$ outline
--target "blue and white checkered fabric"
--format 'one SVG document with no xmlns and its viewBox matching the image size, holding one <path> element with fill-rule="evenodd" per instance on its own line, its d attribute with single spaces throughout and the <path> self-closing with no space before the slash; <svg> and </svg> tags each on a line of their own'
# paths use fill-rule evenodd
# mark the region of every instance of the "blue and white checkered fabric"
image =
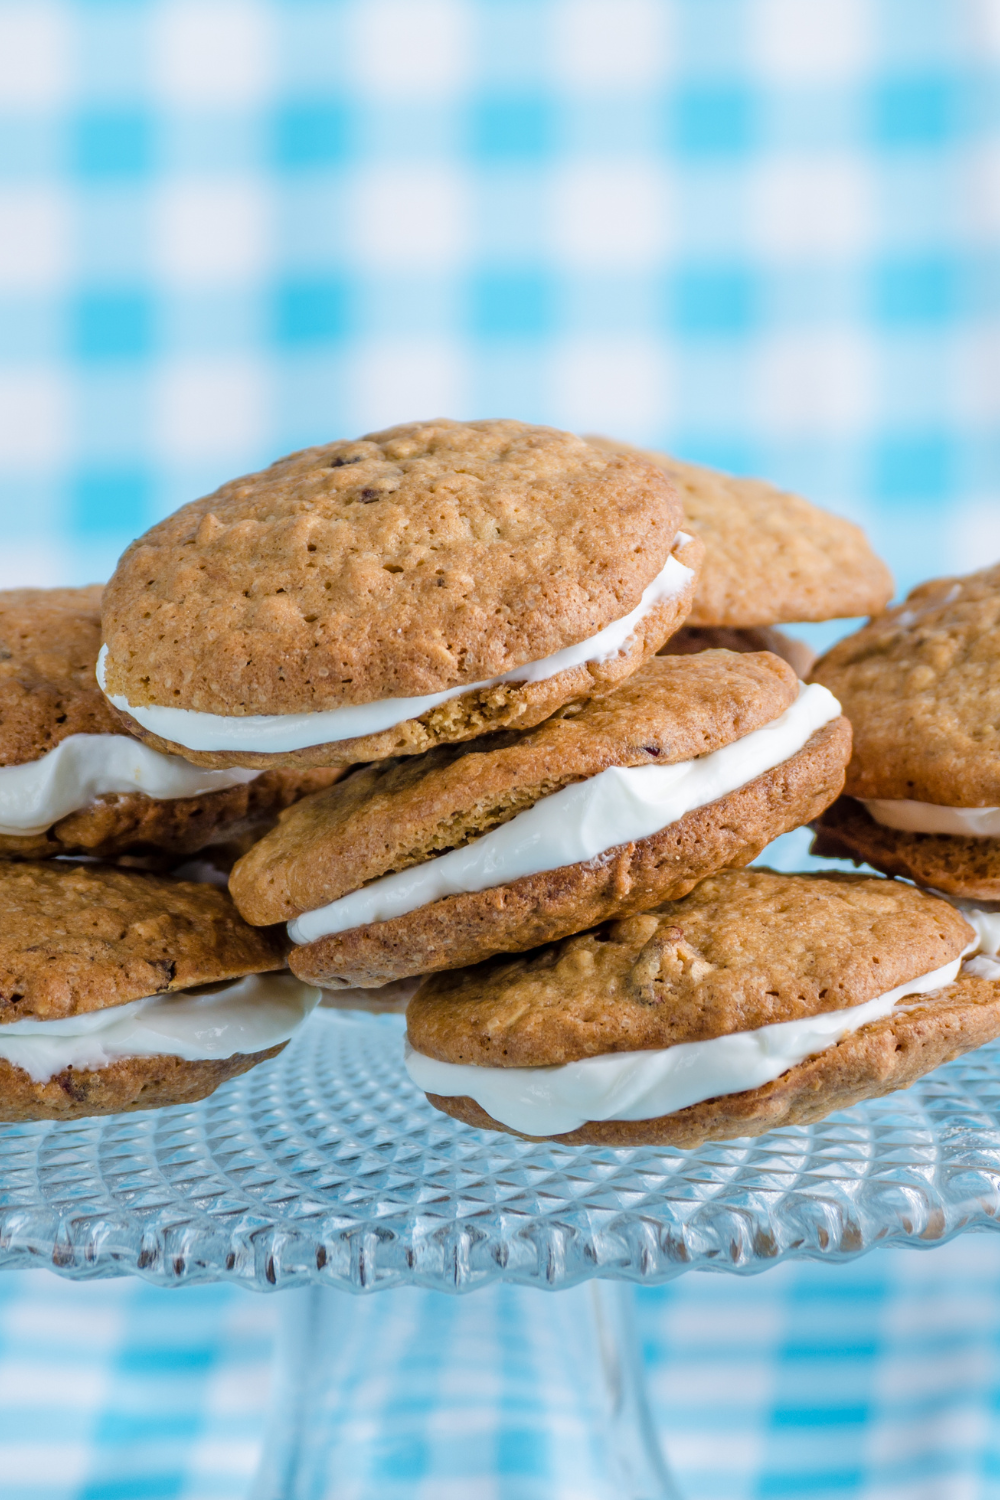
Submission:
<svg viewBox="0 0 1000 1500">
<path fill-rule="evenodd" d="M 655 1415 L 685 1500 L 992 1500 L 1000 1490 L 1000 1239 L 970 1236 L 929 1252 L 879 1251 L 844 1267 L 792 1262 L 749 1280 L 723 1275 L 689 1275 L 663 1288 L 640 1290 L 637 1303 Z M 244 1500 L 269 1403 L 267 1356 L 280 1297 L 263 1298 L 223 1286 L 167 1292 L 133 1281 L 67 1284 L 39 1272 L 0 1277 L 0 1492 L 6 1500 Z M 595 1395 L 580 1378 L 579 1347 L 586 1287 L 558 1295 L 502 1286 L 459 1299 L 410 1290 L 342 1301 L 344 1376 L 337 1403 L 336 1495 L 344 1500 L 612 1500 L 597 1485 Z"/>
<path fill-rule="evenodd" d="M 78 582 L 106 575 L 125 541 L 176 505 L 293 447 L 423 414 L 503 414 L 618 435 L 777 479 L 864 521 L 903 582 L 1000 557 L 1000 8 L 992 0 L 364 0 L 0 0 L 0 584 Z M 783 1266 L 754 1281 L 692 1276 L 640 1298 L 658 1417 L 689 1500 L 808 1496 L 821 1500 L 980 1500 L 1000 1494 L 1000 1244 L 973 1238 L 925 1255 L 883 1251 L 852 1267 Z M 0 1495 L 5 1500 L 232 1500 L 245 1492 L 267 1403 L 267 1359 L 276 1302 L 213 1287 L 164 1294 L 135 1282 L 78 1286 L 22 1273 L 0 1277 Z M 361 1350 L 343 1390 L 344 1492 L 362 1500 L 561 1500 L 588 1500 L 591 1417 L 572 1383 L 572 1302 L 504 1288 L 453 1304 L 412 1292 L 347 1305 Z"/>
<path fill-rule="evenodd" d="M 1000 14 L 992 0 L 469 0 L 0 0 L 0 582 L 78 580 L 107 572 L 123 542 L 175 505 L 290 448 L 421 414 L 506 414 L 668 445 L 686 455 L 764 473 L 867 521 L 904 580 L 1000 555 L 998 319 Z"/>
</svg>

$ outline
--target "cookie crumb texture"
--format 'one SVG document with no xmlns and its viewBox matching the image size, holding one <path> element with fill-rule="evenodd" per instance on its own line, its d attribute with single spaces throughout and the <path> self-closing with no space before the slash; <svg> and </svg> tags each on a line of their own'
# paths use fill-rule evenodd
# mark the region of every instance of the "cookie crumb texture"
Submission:
<svg viewBox="0 0 1000 1500">
<path fill-rule="evenodd" d="M 288 964 L 301 979 L 336 990 L 351 985 L 376 986 L 398 978 L 474 964 L 494 953 L 520 952 L 582 930 L 610 918 L 643 911 L 663 900 L 684 896 L 700 880 L 723 867 L 748 864 L 775 837 L 812 819 L 839 794 L 850 749 L 850 728 L 841 717 L 816 732 L 798 754 L 730 794 L 688 814 L 649 839 L 618 846 L 591 860 L 481 891 L 442 898 L 404 916 L 331 935 L 291 950 Z"/>
<path fill-rule="evenodd" d="M 283 948 L 275 933 L 245 925 L 226 892 L 213 887 L 97 865 L 7 862 L 0 863 L 0 1022 L 57 1019 L 122 1004 L 141 997 L 284 967 Z"/>
<path fill-rule="evenodd" d="M 606 451 L 637 453 L 662 466 L 678 489 L 684 509 L 685 525 L 706 543 L 706 555 L 688 624 L 692 626 L 759 626 L 871 615 L 885 608 L 895 589 L 889 569 L 873 552 L 861 527 L 764 481 L 736 477 L 660 453 L 637 449 L 610 439 L 589 438 Z"/>
<path fill-rule="evenodd" d="M 428 694 L 493 677 L 588 638 L 632 610 L 669 557 L 681 518 L 680 500 L 665 473 L 641 457 L 606 454 L 571 434 L 511 421 L 439 421 L 403 425 L 356 440 L 304 449 L 184 507 L 129 546 L 104 594 L 104 628 L 109 651 L 108 690 L 138 705 L 160 704 L 220 715 L 284 714 Z"/>
<path fill-rule="evenodd" d="M 795 700 L 799 689 L 794 673 L 772 654 L 741 655 L 715 650 L 693 658 L 652 658 L 632 678 L 604 697 L 556 714 L 532 731 L 481 737 L 469 745 L 441 747 L 416 760 L 387 761 L 365 767 L 323 794 L 312 797 L 284 815 L 278 826 L 249 852 L 233 871 L 229 887 L 244 917 L 258 924 L 286 921 L 331 902 L 387 874 L 407 869 L 483 836 L 569 784 L 592 777 L 613 766 L 668 765 L 709 753 L 777 719 Z"/>
<path fill-rule="evenodd" d="M 963 917 L 948 904 L 903 884 L 855 875 L 788 876 L 759 868 L 723 871 L 703 881 L 687 897 L 517 957 L 504 955 L 469 969 L 428 977 L 408 1009 L 408 1035 L 415 1050 L 444 1061 L 494 1067 L 524 1067 L 559 1064 L 609 1053 L 664 1048 L 681 1042 L 694 1042 L 860 1005 L 958 957 L 973 935 Z"/>
<path fill-rule="evenodd" d="M 755 1137 L 782 1126 L 807 1125 L 860 1102 L 905 1088 L 933 1069 L 1000 1036 L 1000 983 L 965 976 L 938 994 L 861 1029 L 760 1088 L 701 1102 L 666 1116 L 646 1121 L 591 1121 L 574 1131 L 553 1138 L 563 1144 L 620 1147 L 650 1145 L 692 1148 L 709 1141 Z M 441 1111 L 472 1126 L 518 1134 L 494 1120 L 471 1099 L 428 1095 L 429 1101 Z"/>
<path fill-rule="evenodd" d="M 82 588 L 50 589 L 19 589 L 0 591 L 0 767 L 18 765 L 38 759 L 73 734 L 121 734 L 121 724 L 95 682 L 95 665 L 101 642 L 101 585 Z"/>
<path fill-rule="evenodd" d="M 46 1082 L 34 1082 L 25 1071 L 0 1058 L 0 1122 L 15 1123 L 39 1120 L 68 1120 L 193 1103 L 211 1094 L 222 1084 L 283 1051 L 284 1043 L 252 1055 L 238 1054 L 228 1059 L 192 1061 L 170 1056 L 129 1058 L 116 1061 L 99 1070 L 67 1069 Z"/>
<path fill-rule="evenodd" d="M 1000 569 L 999 565 L 964 577 L 933 580 L 913 590 L 902 603 L 837 644 L 815 665 L 811 679 L 823 683 L 838 697 L 854 728 L 854 754 L 847 775 L 846 792 L 857 798 L 911 799 L 949 806 L 994 806 L 1000 804 Z"/>
<path fill-rule="evenodd" d="M 816 821 L 812 853 L 829 858 L 846 858 L 952 895 L 982 900 L 1000 900 L 1000 839 L 914 833 L 887 828 L 875 822 L 861 803 L 843 796 Z"/>
<path fill-rule="evenodd" d="M 335 770 L 296 771 L 273 770 L 262 773 L 254 781 L 194 797 L 159 800 L 137 793 L 105 795 L 64 818 L 41 835 L 0 835 L 0 858 L 40 859 L 81 853 L 102 859 L 116 859 L 126 856 L 164 856 L 160 863 L 168 865 L 211 847 L 246 845 L 262 837 L 273 827 L 279 813 L 299 799 L 327 787 L 342 773 Z"/>
</svg>

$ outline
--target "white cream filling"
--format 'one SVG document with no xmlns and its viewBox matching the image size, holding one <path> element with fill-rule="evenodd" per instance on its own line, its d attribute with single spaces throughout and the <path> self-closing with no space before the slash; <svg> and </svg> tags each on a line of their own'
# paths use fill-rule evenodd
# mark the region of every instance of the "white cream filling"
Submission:
<svg viewBox="0 0 1000 1500">
<path fill-rule="evenodd" d="M 16 836 L 41 833 L 57 821 L 105 794 L 140 792 L 159 801 L 201 795 L 251 781 L 262 772 L 242 768 L 206 769 L 151 749 L 129 736 L 106 734 L 74 734 L 34 761 L 0 768 L 0 834 Z"/>
<path fill-rule="evenodd" d="M 977 934 L 979 951 L 991 958 L 1000 958 L 1000 902 L 986 903 L 976 903 L 963 898 L 950 896 L 945 898 L 959 910 L 967 922 L 973 927 Z"/>
<path fill-rule="evenodd" d="M 898 831 L 990 838 L 1000 838 L 1000 807 L 951 807 L 904 799 L 857 799 L 862 801 L 872 818 L 881 825 Z"/>
<path fill-rule="evenodd" d="M 98 1070 L 121 1058 L 161 1056 L 177 1056 L 187 1060 L 210 1060 L 257 1053 L 287 1040 L 321 1000 L 321 990 L 305 984 L 287 972 L 254 974 L 216 987 L 207 993 L 181 991 L 143 998 L 123 1005 L 60 1020 L 27 1020 L 0 1025 L 0 1057 L 26 1071 L 34 1082 L 45 1082 L 65 1069 Z"/>
<path fill-rule="evenodd" d="M 495 1068 L 443 1062 L 417 1052 L 406 1043 L 406 1066 L 411 1079 L 422 1090 L 445 1097 L 469 1096 L 497 1121 L 527 1135 L 559 1135 L 578 1128 L 588 1121 L 654 1119 L 703 1101 L 760 1087 L 864 1026 L 889 1014 L 902 998 L 942 989 L 957 978 L 962 957 L 930 973 L 919 976 L 872 1000 L 851 1008 L 658 1050 L 608 1054 L 563 1065 L 532 1068 Z"/>
<path fill-rule="evenodd" d="M 801 688 L 796 702 L 776 720 L 709 754 L 673 765 L 609 769 L 551 794 L 503 825 L 468 844 L 403 871 L 393 873 L 288 923 L 288 933 L 295 944 L 307 944 L 325 935 L 400 916 L 449 895 L 482 890 L 591 859 L 618 845 L 650 837 L 692 810 L 718 800 L 780 764 L 800 750 L 815 731 L 841 714 L 838 702 L 826 688 L 816 684 Z"/>
<path fill-rule="evenodd" d="M 325 711 L 269 715 L 225 716 L 158 705 L 132 706 L 123 695 L 107 694 L 111 703 L 156 736 L 198 752 L 283 753 L 378 733 L 415 718 L 456 697 L 507 683 L 532 683 L 546 680 L 562 672 L 590 662 L 603 662 L 619 654 L 643 617 L 660 602 L 683 593 L 694 573 L 672 555 L 656 578 L 648 585 L 635 609 L 594 636 L 540 660 L 530 662 L 488 680 L 456 686 L 440 692 L 416 697 L 387 699 Z M 97 665 L 97 679 L 104 692 L 107 646 L 102 646 Z M 684 533 L 678 533 L 675 547 L 691 540 Z"/>
</svg>

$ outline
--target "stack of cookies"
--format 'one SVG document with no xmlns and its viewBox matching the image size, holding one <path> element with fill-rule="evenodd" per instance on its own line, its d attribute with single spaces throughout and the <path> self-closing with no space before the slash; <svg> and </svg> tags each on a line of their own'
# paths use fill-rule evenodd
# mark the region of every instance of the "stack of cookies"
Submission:
<svg viewBox="0 0 1000 1500">
<path fill-rule="evenodd" d="M 902 882 L 863 876 L 786 876 L 746 868 L 775 836 L 833 815 L 851 758 L 851 727 L 823 674 L 807 685 L 802 645 L 777 636 L 776 623 L 881 611 L 892 583 L 858 530 L 790 495 L 600 441 L 509 421 L 431 421 L 308 449 L 182 508 L 129 547 L 105 590 L 10 596 L 8 754 L 0 773 L 0 849 L 17 911 L 0 999 L 0 1116 L 144 1107 L 194 1097 L 281 1047 L 324 990 L 351 1002 L 409 994 L 407 1068 L 438 1108 L 479 1126 L 602 1144 L 694 1141 L 755 1133 L 888 1090 L 1000 1032 L 1000 986 L 982 970 L 982 937 L 955 906 Z M 193 854 L 229 870 L 229 894 L 177 878 Z"/>
<path fill-rule="evenodd" d="M 244 922 L 225 891 L 155 875 L 201 858 L 201 873 L 216 877 L 273 824 L 281 808 L 337 779 L 336 769 L 257 772 L 243 768 L 206 769 L 146 747 L 124 729 L 96 682 L 96 666 L 101 640 L 101 588 L 25 589 L 0 593 L 0 905 L 5 913 L 0 940 L 0 1119 L 68 1118 L 190 1101 L 281 1048 L 319 999 L 319 991 L 287 974 L 283 941 Z"/>
</svg>

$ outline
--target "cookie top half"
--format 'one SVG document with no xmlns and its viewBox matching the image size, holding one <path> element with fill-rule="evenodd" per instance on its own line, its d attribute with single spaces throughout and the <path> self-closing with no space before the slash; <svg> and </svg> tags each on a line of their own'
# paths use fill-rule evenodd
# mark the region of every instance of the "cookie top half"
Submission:
<svg viewBox="0 0 1000 1500">
<path fill-rule="evenodd" d="M 282 946 L 273 933 L 251 928 L 241 919 L 226 892 L 208 885 L 183 882 L 103 865 L 60 862 L 36 863 L 0 862 L 0 1024 L 27 1019 L 58 1019 L 119 1005 L 139 998 L 285 967 Z"/>
<path fill-rule="evenodd" d="M 659 453 L 629 448 L 610 439 L 590 438 L 606 450 L 638 452 L 665 469 L 681 495 L 686 527 L 705 542 L 706 552 L 692 610 L 686 623 L 690 626 L 759 626 L 871 615 L 885 608 L 895 587 L 889 570 L 872 550 L 862 529 L 847 520 L 824 510 L 801 497 L 760 480 L 736 477 Z"/>
<path fill-rule="evenodd" d="M 240 910 L 254 923 L 285 921 L 336 899 L 388 873 L 406 869 L 479 838 L 565 786 L 592 777 L 613 766 L 670 765 L 712 752 L 777 719 L 797 699 L 798 683 L 793 670 L 775 655 L 707 651 L 695 656 L 654 657 L 609 695 L 557 713 L 528 733 L 508 732 L 485 736 L 466 745 L 440 747 L 418 758 L 374 763 L 283 813 L 278 825 L 237 862 L 229 884 Z"/>
<path fill-rule="evenodd" d="M 121 734 L 121 726 L 96 683 L 95 666 L 101 642 L 101 585 L 79 588 L 47 589 L 28 588 L 0 591 L 0 767 L 21 764 L 37 759 L 72 734 Z"/>
<path fill-rule="evenodd" d="M 106 690 L 136 706 L 159 705 L 229 716 L 309 712 L 429 694 L 490 679 L 588 639 L 638 606 L 644 590 L 667 564 L 681 519 L 681 504 L 667 474 L 640 456 L 608 454 L 569 434 L 513 421 L 439 421 L 403 425 L 354 441 L 337 442 L 296 453 L 184 507 L 129 546 L 105 592 Z"/>
<path fill-rule="evenodd" d="M 705 880 L 682 899 L 514 957 L 504 955 L 469 968 L 428 976 L 407 1010 L 408 1039 L 417 1051 L 443 1061 L 493 1067 L 557 1065 L 610 1052 L 644 1050 L 698 1041 L 863 1004 L 958 958 L 975 934 L 959 913 L 945 902 L 899 882 L 848 875 L 785 875 L 756 868 L 721 872 Z"/>
<path fill-rule="evenodd" d="M 854 752 L 847 775 L 846 792 L 858 798 L 905 799 L 957 807 L 1000 806 L 1000 565 L 964 577 L 933 580 L 914 589 L 903 603 L 835 645 L 815 666 L 811 677 L 834 691 L 854 729 Z"/>
</svg>

